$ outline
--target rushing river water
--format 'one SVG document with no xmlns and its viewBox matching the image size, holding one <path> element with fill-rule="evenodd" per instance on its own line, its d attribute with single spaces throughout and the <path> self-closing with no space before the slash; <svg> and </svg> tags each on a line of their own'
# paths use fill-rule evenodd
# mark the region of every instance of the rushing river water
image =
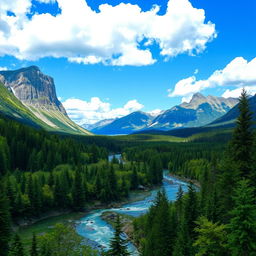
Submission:
<svg viewBox="0 0 256 256">
<path fill-rule="evenodd" d="M 77 232 L 82 236 L 87 239 L 88 243 L 93 247 L 109 249 L 109 241 L 113 236 L 114 232 L 113 227 L 100 218 L 103 212 L 110 211 L 121 213 L 137 217 L 141 215 L 146 213 L 152 204 L 154 200 L 159 189 L 164 188 L 167 196 L 170 201 L 174 201 L 180 185 L 183 187 L 183 191 L 187 191 L 187 183 L 177 179 L 169 176 L 164 172 L 163 176 L 163 180 L 162 187 L 158 189 L 152 190 L 150 196 L 148 196 L 142 200 L 123 205 L 122 207 L 118 208 L 95 210 L 85 216 L 78 221 L 76 228 Z M 128 248 L 132 256 L 136 256 L 139 254 L 135 246 L 131 243 L 129 243 Z M 120 158 L 119 154 L 116 156 L 119 160 Z M 110 161 L 112 158 L 110 155 Z"/>
</svg>

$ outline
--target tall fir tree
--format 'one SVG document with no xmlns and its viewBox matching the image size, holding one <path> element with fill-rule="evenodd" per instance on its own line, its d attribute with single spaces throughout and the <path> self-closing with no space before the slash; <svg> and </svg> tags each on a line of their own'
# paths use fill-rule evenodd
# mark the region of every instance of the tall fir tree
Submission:
<svg viewBox="0 0 256 256">
<path fill-rule="evenodd" d="M 236 127 L 233 133 L 232 139 L 230 143 L 230 156 L 232 160 L 236 162 L 236 166 L 237 166 L 240 177 L 248 178 L 251 176 L 252 166 L 253 131 L 252 111 L 251 113 L 248 98 L 248 94 L 244 88 L 240 96 L 238 105 L 239 111 L 239 115 L 236 122 Z"/>
<path fill-rule="evenodd" d="M 232 200 L 236 183 L 242 178 L 248 178 L 252 176 L 253 168 L 253 156 L 252 158 L 253 147 L 252 114 L 249 107 L 248 97 L 247 93 L 244 88 L 239 99 L 239 115 L 237 119 L 236 126 L 233 133 L 233 136 L 230 142 L 220 169 L 218 183 L 218 194 L 219 200 L 218 204 L 219 220 L 227 223 L 231 217 L 228 214 L 233 207 L 234 202 Z"/>
<path fill-rule="evenodd" d="M 110 256 L 129 256 L 130 254 L 128 251 L 127 247 L 127 243 L 125 239 L 121 236 L 122 234 L 120 218 L 118 215 L 116 221 L 114 237 L 111 239 L 110 244 L 110 249 L 107 254 Z"/>
<path fill-rule="evenodd" d="M 229 247 L 231 251 L 232 256 L 237 256 L 241 255 L 246 256 L 251 256 L 256 255 L 256 207 L 254 193 L 254 189 L 249 186 L 249 180 L 241 180 L 238 185 L 235 191 L 234 200 L 234 207 L 230 214 L 231 214 L 231 218 L 230 222 L 228 226 L 230 232 L 228 236 L 229 243 Z"/>
<path fill-rule="evenodd" d="M 31 247 L 30 252 L 30 256 L 39 256 L 37 244 L 37 239 L 35 234 L 33 232 L 33 235 Z"/>
<path fill-rule="evenodd" d="M 170 233 L 176 231 L 171 229 L 171 222 L 170 224 L 171 217 L 169 204 L 166 196 L 165 191 L 159 191 L 156 198 L 154 205 L 150 209 L 147 221 L 147 233 L 146 238 L 145 249 L 142 255 L 153 256 L 161 255 L 164 256 L 168 256 L 171 254 L 172 246 L 172 237 Z"/>
</svg>

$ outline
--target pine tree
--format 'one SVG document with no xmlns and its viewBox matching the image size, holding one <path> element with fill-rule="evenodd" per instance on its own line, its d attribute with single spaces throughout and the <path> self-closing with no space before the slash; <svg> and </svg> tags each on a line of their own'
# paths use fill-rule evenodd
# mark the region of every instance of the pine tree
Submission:
<svg viewBox="0 0 256 256">
<path fill-rule="evenodd" d="M 111 239 L 110 244 L 110 250 L 108 251 L 108 255 L 111 256 L 129 256 L 130 254 L 128 251 L 127 247 L 127 243 L 125 239 L 121 237 L 122 233 L 121 229 L 121 225 L 119 216 L 117 216 L 116 224 L 115 229 L 114 237 Z"/>
<path fill-rule="evenodd" d="M 38 256 L 39 254 L 38 255 L 37 241 L 36 236 L 37 235 L 33 234 L 32 243 L 30 252 L 30 256 Z"/>
<path fill-rule="evenodd" d="M 7 199 L 5 195 L 0 190 L 0 240 L 1 256 L 6 256 L 8 251 L 8 245 L 11 233 L 10 217 L 8 200 Z"/>
<path fill-rule="evenodd" d="M 221 221 L 228 222 L 230 217 L 228 214 L 233 207 L 233 200 L 232 200 L 236 183 L 243 177 L 248 178 L 252 176 L 253 158 L 252 159 L 253 145 L 252 118 L 252 114 L 249 108 L 248 96 L 245 90 L 243 90 L 239 100 L 239 117 L 237 118 L 236 127 L 234 130 L 232 139 L 229 144 L 227 152 L 225 153 L 224 160 L 222 164 L 218 181 L 218 192 L 219 202 L 218 209 Z"/>
<path fill-rule="evenodd" d="M 175 205 L 176 205 L 177 212 L 177 216 L 179 220 L 182 218 L 183 208 L 183 195 L 184 193 L 181 185 L 180 185 L 177 193 Z"/>
<path fill-rule="evenodd" d="M 12 244 L 11 244 L 8 256 L 22 256 L 26 255 L 24 253 L 24 249 L 20 239 L 19 235 L 16 233 L 13 240 Z"/>
<path fill-rule="evenodd" d="M 172 245 L 172 239 L 171 232 L 175 232 L 175 230 L 171 230 L 171 225 L 170 221 L 171 217 L 170 214 L 170 210 L 168 200 L 164 191 L 159 191 L 155 200 L 154 205 L 150 209 L 148 216 L 147 223 L 145 250 L 143 255 L 152 256 L 158 255 L 167 256 L 171 255 Z"/>
<path fill-rule="evenodd" d="M 254 189 L 249 186 L 249 180 L 241 180 L 238 184 L 238 186 L 235 191 L 234 200 L 234 207 L 231 213 L 231 218 L 230 222 L 228 226 L 229 230 L 229 237 L 228 235 L 229 246 L 233 256 L 243 255 L 244 256 L 256 255 L 256 207 L 254 195 Z"/>
<path fill-rule="evenodd" d="M 253 122 L 252 121 L 252 113 L 250 110 L 248 99 L 248 95 L 244 88 L 239 99 L 239 103 L 238 107 L 240 113 L 236 123 L 236 127 L 233 134 L 233 137 L 230 144 L 230 156 L 236 163 L 239 173 L 241 177 L 249 178 L 251 176 L 252 158 L 253 135 L 252 126 Z"/>
<path fill-rule="evenodd" d="M 199 214 L 198 209 L 198 203 L 197 196 L 194 185 L 191 182 L 188 187 L 188 192 L 184 205 L 184 218 L 182 222 L 183 227 L 181 229 L 182 235 L 184 236 L 182 240 L 184 241 L 184 243 L 185 255 L 190 256 L 190 255 L 194 255 L 194 249 L 192 246 L 193 243 L 196 235 L 194 230 L 196 226 L 195 222 L 197 219 Z"/>
</svg>

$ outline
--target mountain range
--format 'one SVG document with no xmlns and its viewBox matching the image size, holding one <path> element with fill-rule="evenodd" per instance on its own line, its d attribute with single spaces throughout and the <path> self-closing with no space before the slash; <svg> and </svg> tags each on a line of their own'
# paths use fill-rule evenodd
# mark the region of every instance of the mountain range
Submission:
<svg viewBox="0 0 256 256">
<path fill-rule="evenodd" d="M 205 96 L 199 93 L 194 94 L 188 103 L 185 102 L 162 112 L 156 116 L 142 111 L 137 111 L 120 118 L 102 120 L 94 124 L 85 124 L 81 127 L 72 121 L 68 116 L 62 104 L 58 99 L 53 78 L 42 73 L 39 68 L 34 66 L 11 71 L 0 71 L 0 114 L 38 128 L 42 128 L 48 131 L 72 134 L 87 135 L 97 134 L 102 135 L 123 135 L 135 133 L 161 134 L 185 137 L 184 136 L 206 131 L 233 127 L 238 114 L 238 98 L 227 98 L 211 96 Z M 252 96 L 248 101 L 252 110 L 256 110 L 256 96 Z M 252 117 L 256 120 L 256 114 Z"/>
<path fill-rule="evenodd" d="M 68 116 L 63 106 L 57 97 L 53 78 L 42 73 L 39 68 L 35 66 L 24 68 L 12 71 L 0 71 L 0 112 L 4 115 L 20 121 L 24 123 L 43 128 L 48 131 L 75 134 L 80 134 L 89 135 L 91 133 L 74 123 Z"/>
<path fill-rule="evenodd" d="M 102 121 L 99 126 L 93 128 L 91 131 L 92 132 L 96 134 L 113 135 L 121 135 L 133 133 L 133 132 L 145 129 L 151 124 L 154 117 L 153 115 L 141 111 L 137 111 L 128 115 L 114 120 L 107 124 L 103 125 L 102 126 Z"/>
<path fill-rule="evenodd" d="M 159 130 L 166 131 L 179 128 L 192 127 L 198 127 L 206 125 L 210 123 L 224 115 L 238 103 L 238 98 L 227 98 L 211 96 L 204 96 L 199 93 L 195 93 L 189 103 L 183 103 L 165 111 L 156 116 L 151 115 L 151 114 L 139 111 L 134 112 L 128 115 L 105 123 L 104 120 L 95 124 L 93 128 L 91 129 L 87 126 L 89 130 L 96 134 L 112 135 L 121 134 L 128 134 L 136 132 L 141 132 L 150 130 Z"/>
</svg>

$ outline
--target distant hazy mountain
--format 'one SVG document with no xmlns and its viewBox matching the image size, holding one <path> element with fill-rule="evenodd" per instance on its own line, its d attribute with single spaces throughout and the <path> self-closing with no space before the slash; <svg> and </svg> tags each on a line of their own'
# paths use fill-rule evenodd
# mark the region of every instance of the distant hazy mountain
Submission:
<svg viewBox="0 0 256 256">
<path fill-rule="evenodd" d="M 107 125 L 108 125 L 114 121 L 115 120 L 117 119 L 103 119 L 105 120 L 101 120 L 93 124 L 83 124 L 82 127 L 90 131 L 91 130 L 96 129 L 100 129 Z"/>
<path fill-rule="evenodd" d="M 64 108 L 58 99 L 56 93 L 54 82 L 52 78 L 43 74 L 36 65 L 30 67 L 12 71 L 0 71 L 1 92 L 6 96 L 1 96 L 0 106 L 0 110 L 3 114 L 20 120 L 24 122 L 36 124 L 48 130 L 68 133 L 81 134 L 90 134 L 89 132 L 79 126 L 69 119 Z"/>
<path fill-rule="evenodd" d="M 229 111 L 232 107 L 238 103 L 238 99 L 234 98 L 227 98 L 211 96 L 204 96 L 199 93 L 195 93 L 189 103 L 183 103 L 168 110 L 167 110 L 155 118 L 152 123 L 148 128 L 151 129 L 169 130 L 171 129 L 183 127 L 197 127 L 205 125 L 222 116 Z"/>
<path fill-rule="evenodd" d="M 138 111 L 130 114 L 124 117 L 117 119 L 114 121 L 110 120 L 110 122 L 106 124 L 104 120 L 95 124 L 93 128 L 86 126 L 85 127 L 94 133 L 99 134 L 111 135 L 118 134 L 129 134 L 131 133 L 149 130 L 169 130 L 177 128 L 190 127 L 196 127 L 203 126 L 210 123 L 225 114 L 238 103 L 238 99 L 234 98 L 229 98 L 227 99 L 222 97 L 208 96 L 204 96 L 199 93 L 195 93 L 189 103 L 183 103 L 163 112 L 156 116 L 148 113 Z"/>
<path fill-rule="evenodd" d="M 97 127 L 91 130 L 93 133 L 97 134 L 110 135 L 125 134 L 129 134 L 139 130 L 141 130 L 149 126 L 151 123 L 154 117 L 151 115 L 147 113 L 141 111 L 137 111 L 121 118 L 115 120 L 109 124 L 105 125 L 102 127 Z"/>
</svg>

